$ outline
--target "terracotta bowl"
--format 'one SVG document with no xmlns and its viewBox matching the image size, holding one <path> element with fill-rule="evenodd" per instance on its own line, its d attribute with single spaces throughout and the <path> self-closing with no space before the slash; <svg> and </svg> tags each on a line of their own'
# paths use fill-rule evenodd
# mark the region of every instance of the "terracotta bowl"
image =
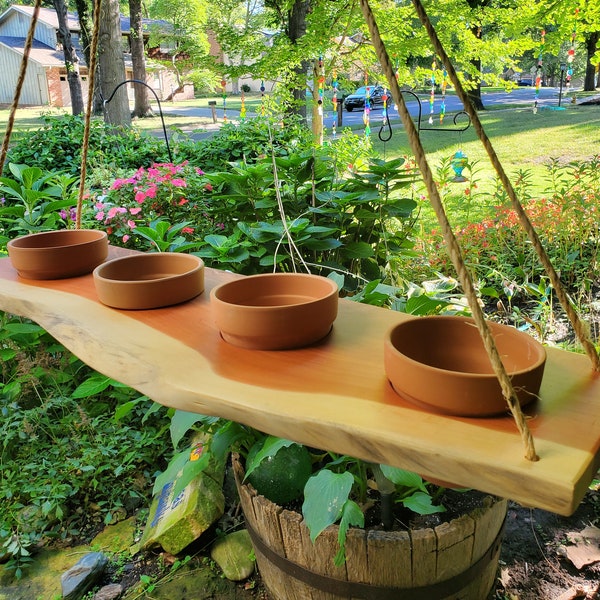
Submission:
<svg viewBox="0 0 600 600">
<path fill-rule="evenodd" d="M 225 341 L 233 345 L 256 350 L 276 350 L 297 348 L 317 342 L 328 334 L 337 315 L 338 301 L 338 286 L 333 280 L 316 275 L 295 273 L 272 273 L 245 277 L 220 285 L 212 290 L 211 297 L 215 320 Z"/>
<path fill-rule="evenodd" d="M 10 260 L 21 277 L 39 280 L 68 278 L 83 275 L 92 272 L 94 268 L 105 260 L 108 254 L 108 241 L 106 232 L 97 230 L 79 229 L 71 230 L 58 230 L 27 235 L 8 241 L 7 248 Z"/>
<path fill-rule="evenodd" d="M 99 300 L 103 303 L 114 308 L 135 310 L 158 308 L 188 301 L 204 291 L 204 262 L 196 256 L 179 253 L 149 253 L 128 256 L 108 261 L 95 269 L 93 275 L 96 290 Z"/>
<path fill-rule="evenodd" d="M 384 363 L 387 376 L 395 390 L 401 397 L 447 414 L 462 416 L 488 416 L 500 414 L 507 411 L 508 407 L 476 326 L 471 318 L 450 316 L 431 316 L 412 319 L 396 325 L 387 335 L 384 346 Z M 542 345 L 529 335 L 509 326 L 488 322 L 500 355 L 522 407 L 536 398 L 540 388 L 547 355 Z"/>
</svg>

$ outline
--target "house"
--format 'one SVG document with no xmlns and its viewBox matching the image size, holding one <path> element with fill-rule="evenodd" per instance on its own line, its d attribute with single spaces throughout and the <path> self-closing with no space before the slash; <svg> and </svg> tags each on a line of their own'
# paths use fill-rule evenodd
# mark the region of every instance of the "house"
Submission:
<svg viewBox="0 0 600 600">
<path fill-rule="evenodd" d="M 62 107 L 70 106 L 71 102 L 63 53 L 57 37 L 58 21 L 55 10 L 41 7 L 29 57 L 26 75 L 19 102 L 20 106 L 28 105 Z M 0 104 L 9 104 L 13 102 L 16 85 L 24 52 L 25 41 L 28 34 L 34 7 L 13 5 L 0 15 L 0 72 L 4 73 L 0 81 Z M 155 91 L 159 99 L 169 96 L 177 86 L 175 74 L 166 67 L 157 64 L 147 65 L 147 82 Z M 68 22 L 73 44 L 78 56 L 84 97 L 87 97 L 87 68 L 79 40 L 80 26 L 76 15 L 68 13 Z M 194 98 L 193 86 L 186 86 L 183 92 L 176 94 L 175 99 Z M 121 28 L 124 38 L 128 38 L 130 31 L 129 18 L 121 17 Z M 132 79 L 132 67 L 130 55 L 125 52 L 126 79 Z M 128 88 L 129 96 L 133 99 L 133 91 L 129 83 Z"/>
</svg>

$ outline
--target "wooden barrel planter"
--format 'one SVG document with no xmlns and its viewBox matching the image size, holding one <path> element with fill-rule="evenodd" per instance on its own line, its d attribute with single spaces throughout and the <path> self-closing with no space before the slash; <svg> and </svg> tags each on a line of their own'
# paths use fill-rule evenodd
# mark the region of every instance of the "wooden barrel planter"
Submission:
<svg viewBox="0 0 600 600">
<path fill-rule="evenodd" d="M 234 457 L 233 464 L 236 483 L 249 532 L 252 540 L 261 577 L 273 600 L 485 600 L 489 596 L 495 581 L 507 507 L 507 501 L 492 496 L 486 497 L 483 507 L 434 528 L 390 532 L 353 528 L 348 531 L 346 547 L 347 561 L 342 567 L 335 567 L 333 558 L 338 550 L 338 525 L 329 527 L 312 543 L 301 514 L 282 508 L 257 493 L 251 485 L 243 484 L 244 470 L 240 462 Z"/>
</svg>

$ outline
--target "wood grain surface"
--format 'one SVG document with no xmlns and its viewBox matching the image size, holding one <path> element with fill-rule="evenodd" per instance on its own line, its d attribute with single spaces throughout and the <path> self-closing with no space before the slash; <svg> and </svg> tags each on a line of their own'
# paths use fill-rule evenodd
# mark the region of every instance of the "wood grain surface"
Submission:
<svg viewBox="0 0 600 600">
<path fill-rule="evenodd" d="M 594 374 L 586 356 L 550 348 L 539 400 L 526 409 L 540 461 L 527 462 L 519 434 L 510 415 L 478 419 L 448 417 L 420 408 L 400 398 L 388 383 L 383 366 L 383 340 L 388 330 L 401 320 L 415 317 L 342 299 L 333 329 L 325 340 L 308 348 L 284 351 L 252 351 L 231 346 L 222 340 L 212 318 L 209 296 L 211 288 L 237 275 L 206 268 L 204 293 L 190 302 L 163 309 L 132 311 L 111 309 L 97 301 L 92 275 L 50 282 L 20 279 L 8 258 L 0 259 L 0 309 L 35 320 L 89 366 L 144 393 L 160 404 L 187 411 L 224 417 L 301 443 L 407 469 L 430 477 L 477 489 L 568 516 L 576 509 L 600 464 L 600 375 Z M 124 254 L 111 247 L 109 258 Z"/>
</svg>

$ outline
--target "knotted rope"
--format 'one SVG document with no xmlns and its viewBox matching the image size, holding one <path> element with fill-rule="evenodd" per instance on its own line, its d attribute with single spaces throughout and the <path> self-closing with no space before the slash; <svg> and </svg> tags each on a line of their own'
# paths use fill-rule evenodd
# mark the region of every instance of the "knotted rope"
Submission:
<svg viewBox="0 0 600 600">
<path fill-rule="evenodd" d="M 472 311 L 474 321 L 479 331 L 496 376 L 525 446 L 525 457 L 532 461 L 538 460 L 533 439 L 510 379 L 502 362 L 496 345 L 484 317 L 470 274 L 466 268 L 460 248 L 447 217 L 417 130 L 409 113 L 395 77 L 394 70 L 380 35 L 377 23 L 367 0 L 360 0 L 361 8 L 370 32 L 375 49 L 391 90 L 393 98 L 397 106 L 413 152 L 428 191 L 430 201 L 438 219 L 449 254 Z"/>
<path fill-rule="evenodd" d="M 92 38 L 90 46 L 90 65 L 88 65 L 88 91 L 86 111 L 85 115 L 81 157 L 80 180 L 78 198 L 76 210 L 76 229 L 81 228 L 81 218 L 85 188 L 85 183 L 87 168 L 87 161 L 89 141 L 89 136 L 91 116 L 93 109 L 93 102 L 96 74 L 97 52 L 99 33 L 99 28 L 101 0 L 94 0 L 94 12 L 93 16 L 94 20 Z"/>
<path fill-rule="evenodd" d="M 16 90 L 10 110 L 7 126 L 0 155 L 0 175 L 2 175 L 14 124 L 17 109 L 19 102 L 20 96 L 25 79 L 31 47 L 33 42 L 35 30 L 41 6 L 41 0 L 36 0 L 28 33 L 25 43 L 23 57 L 21 62 L 20 71 L 17 80 Z"/>
</svg>

